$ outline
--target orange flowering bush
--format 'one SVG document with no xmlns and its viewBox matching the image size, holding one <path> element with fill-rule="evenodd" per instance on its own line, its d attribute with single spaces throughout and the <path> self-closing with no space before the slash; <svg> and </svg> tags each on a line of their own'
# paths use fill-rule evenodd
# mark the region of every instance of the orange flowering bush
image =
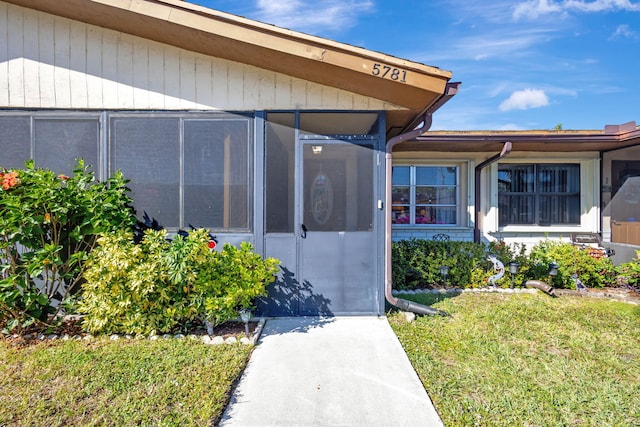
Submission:
<svg viewBox="0 0 640 427">
<path fill-rule="evenodd" d="M 1 171 L 0 176 L 2 188 L 0 192 L 0 325 L 4 324 L 7 329 L 28 325 L 36 321 L 46 322 L 59 308 L 62 301 L 73 292 L 81 279 L 85 261 L 99 233 L 113 231 L 122 227 L 130 227 L 135 222 L 125 178 L 119 172 L 105 182 L 97 182 L 91 172 L 81 159 L 77 164 L 72 177 L 56 174 L 49 170 L 35 168 L 33 161 L 28 161 L 23 170 Z"/>
<path fill-rule="evenodd" d="M 10 171 L 12 172 L 8 172 L 0 173 L 0 178 L 2 185 L 3 190 L 8 190 L 17 185 L 19 181 L 18 175 L 18 171 Z"/>
</svg>

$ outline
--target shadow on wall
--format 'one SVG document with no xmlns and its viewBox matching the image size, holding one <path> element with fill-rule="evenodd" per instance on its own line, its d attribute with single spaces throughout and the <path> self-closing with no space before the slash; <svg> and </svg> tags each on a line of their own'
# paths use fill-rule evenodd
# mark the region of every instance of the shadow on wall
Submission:
<svg viewBox="0 0 640 427">
<path fill-rule="evenodd" d="M 310 282 L 305 280 L 301 283 L 295 278 L 295 274 L 286 267 L 281 266 L 282 273 L 274 282 L 267 286 L 267 290 L 268 296 L 260 298 L 256 301 L 256 315 L 261 316 L 281 317 L 306 315 L 311 316 L 334 316 L 330 308 L 331 300 L 313 292 L 313 287 Z"/>
<path fill-rule="evenodd" d="M 610 216 L 613 222 L 636 222 L 640 221 L 640 176 L 638 177 L 627 177 L 618 191 L 609 203 L 605 207 L 603 211 L 603 216 Z"/>
<path fill-rule="evenodd" d="M 613 260 L 616 265 L 620 263 L 627 262 L 635 258 L 635 251 L 640 245 L 640 176 L 630 176 L 624 178 L 623 183 L 612 199 L 605 207 L 602 214 L 604 219 L 609 218 L 611 234 L 611 244 L 606 244 L 615 249 L 617 255 Z M 624 245 L 628 245 L 632 247 L 625 250 Z M 618 248 L 613 246 L 614 244 L 623 245 Z"/>
</svg>

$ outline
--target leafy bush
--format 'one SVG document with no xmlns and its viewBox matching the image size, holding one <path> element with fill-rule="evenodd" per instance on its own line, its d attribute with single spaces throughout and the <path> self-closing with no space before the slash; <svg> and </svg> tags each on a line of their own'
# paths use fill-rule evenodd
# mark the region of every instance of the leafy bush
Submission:
<svg viewBox="0 0 640 427">
<path fill-rule="evenodd" d="M 83 323 L 84 328 L 92 332 L 117 333 L 148 333 L 152 331 L 168 332 L 185 317 L 189 317 L 180 303 L 184 301 L 182 285 L 174 285 L 169 278 L 169 271 L 167 267 L 170 243 L 166 239 L 166 231 L 149 231 L 139 245 L 134 244 L 131 232 L 119 231 L 99 238 L 97 246 L 89 257 L 85 274 L 85 281 L 82 286 L 82 296 L 78 305 L 79 312 L 86 313 Z"/>
<path fill-rule="evenodd" d="M 235 317 L 239 310 L 250 309 L 256 297 L 266 295 L 266 285 L 274 281 L 279 268 L 280 261 L 274 258 L 263 259 L 257 254 L 252 252 L 253 248 L 249 242 L 242 242 L 239 248 L 229 244 L 224 245 L 222 251 L 216 254 L 208 268 L 201 272 L 194 286 L 195 304 L 198 308 L 198 312 L 203 314 L 206 321 L 216 325 Z"/>
<path fill-rule="evenodd" d="M 494 282 L 495 286 L 503 287 L 518 286 L 522 286 L 529 269 L 528 258 L 526 254 L 526 245 L 518 243 L 508 244 L 501 240 L 487 243 L 487 253 L 493 255 L 503 263 L 505 270 L 504 275 L 499 279 Z M 489 262 L 482 265 L 483 269 L 475 272 L 476 281 L 472 279 L 470 287 L 483 287 L 487 285 L 489 281 L 489 277 L 496 274 L 493 264 Z M 512 276 L 509 272 L 509 264 L 514 261 L 520 265 L 519 272 Z"/>
<path fill-rule="evenodd" d="M 135 244 L 131 232 L 121 232 L 101 237 L 87 264 L 86 281 L 83 285 L 83 296 L 79 303 L 79 311 L 86 314 L 83 325 L 89 332 L 146 334 L 170 332 L 181 326 L 199 319 L 206 319 L 218 324 L 236 317 L 239 309 L 250 307 L 254 298 L 265 293 L 266 285 L 274 280 L 279 261 L 271 258 L 265 260 L 253 252 L 250 244 L 244 243 L 238 248 L 226 244 L 221 252 L 211 252 L 208 247 L 209 235 L 206 229 L 193 230 L 187 237 L 179 235 L 169 242 L 166 230 L 148 230 L 139 244 Z"/>
<path fill-rule="evenodd" d="M 555 240 L 544 240 L 535 245 L 529 253 L 529 279 L 549 280 L 548 267 L 550 263 L 555 262 L 559 267 L 557 276 L 553 278 L 552 285 L 557 288 L 575 289 L 575 283 L 571 276 L 575 274 L 586 287 L 599 288 L 611 285 L 615 277 L 615 270 L 610 259 L 605 257 L 595 258 L 589 255 L 589 251 L 568 243 Z"/>
<path fill-rule="evenodd" d="M 96 182 L 93 174 L 80 159 L 76 164 L 73 177 L 58 175 L 51 170 L 35 168 L 33 161 L 26 162 L 24 170 L 3 171 L 0 175 L 2 186 L 0 193 L 0 320 L 5 319 L 9 330 L 18 326 L 26 327 L 35 321 L 47 321 L 48 315 L 56 311 L 54 299 L 62 301 L 77 288 L 86 258 L 93 247 L 97 234 L 131 226 L 135 221 L 126 188 L 126 181 L 120 172 L 104 182 Z"/>
<path fill-rule="evenodd" d="M 440 273 L 440 266 L 450 266 L 447 282 L 456 287 L 483 287 L 487 285 L 489 277 L 495 273 L 493 265 L 488 259 L 488 254 L 492 254 L 503 263 L 506 271 L 502 278 L 495 282 L 495 286 L 508 287 L 513 283 L 520 287 L 526 280 L 533 279 L 551 281 L 548 274 L 549 264 L 555 261 L 559 266 L 559 273 L 553 280 L 552 286 L 559 288 L 576 288 L 572 275 L 576 274 L 585 286 L 595 288 L 611 285 L 614 279 L 615 271 L 609 258 L 595 258 L 589 255 L 589 251 L 564 242 L 549 240 L 542 241 L 533 247 L 527 256 L 525 245 L 517 244 L 509 245 L 499 240 L 485 245 L 468 242 L 444 242 L 413 239 L 394 242 L 392 256 L 392 278 L 395 289 L 427 288 L 443 284 L 443 279 Z M 640 262 L 625 267 L 632 280 L 640 281 Z M 519 272 L 512 277 L 508 271 L 509 265 L 512 260 L 520 264 Z"/>
<path fill-rule="evenodd" d="M 457 286 L 464 287 L 470 283 L 473 272 L 484 268 L 487 262 L 486 257 L 486 249 L 484 245 L 471 242 L 448 241 L 434 241 L 417 239 L 394 241 L 392 251 L 392 280 L 396 289 L 427 288 L 443 284 L 443 279 L 440 273 L 440 266 L 449 266 L 449 273 L 447 277 L 447 283 Z"/>
<path fill-rule="evenodd" d="M 622 282 L 640 292 L 640 258 L 637 258 L 630 261 L 631 262 L 624 263 L 616 267 L 616 273 L 619 274 L 622 279 Z M 639 256 L 640 256 L 640 251 L 636 251 Z"/>
</svg>

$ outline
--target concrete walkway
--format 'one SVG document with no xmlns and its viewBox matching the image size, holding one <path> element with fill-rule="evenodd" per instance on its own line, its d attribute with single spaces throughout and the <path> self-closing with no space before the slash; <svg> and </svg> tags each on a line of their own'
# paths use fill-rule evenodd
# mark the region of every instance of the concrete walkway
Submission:
<svg viewBox="0 0 640 427">
<path fill-rule="evenodd" d="M 267 320 L 259 343 L 252 356 L 220 424 L 224 426 L 254 427 L 273 426 L 443 426 L 440 419 L 386 318 L 370 317 L 337 317 L 333 318 L 286 318 Z"/>
</svg>

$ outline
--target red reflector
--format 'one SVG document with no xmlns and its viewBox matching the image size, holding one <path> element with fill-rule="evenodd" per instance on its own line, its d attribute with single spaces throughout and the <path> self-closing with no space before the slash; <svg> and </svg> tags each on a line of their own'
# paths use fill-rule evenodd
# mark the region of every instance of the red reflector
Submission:
<svg viewBox="0 0 640 427">
<path fill-rule="evenodd" d="M 215 249 L 216 245 L 216 242 L 212 240 L 211 239 L 208 243 L 208 248 L 211 250 Z"/>
</svg>

